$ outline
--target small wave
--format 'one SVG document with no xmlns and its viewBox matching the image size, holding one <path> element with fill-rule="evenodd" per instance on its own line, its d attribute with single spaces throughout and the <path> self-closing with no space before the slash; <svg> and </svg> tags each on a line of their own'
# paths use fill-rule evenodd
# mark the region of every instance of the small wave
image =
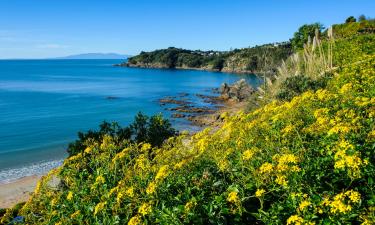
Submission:
<svg viewBox="0 0 375 225">
<path fill-rule="evenodd" d="M 0 172 L 0 183 L 9 183 L 23 177 L 35 175 L 42 175 L 47 173 L 54 168 L 58 167 L 58 166 L 62 165 L 63 160 L 53 160 L 55 161 L 42 162 L 25 166 L 19 168 L 15 168 L 2 170 Z"/>
</svg>

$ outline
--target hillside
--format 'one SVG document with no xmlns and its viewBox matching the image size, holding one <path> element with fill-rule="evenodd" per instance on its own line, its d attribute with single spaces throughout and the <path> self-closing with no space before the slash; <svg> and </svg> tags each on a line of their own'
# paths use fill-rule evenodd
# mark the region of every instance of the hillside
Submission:
<svg viewBox="0 0 375 225">
<path fill-rule="evenodd" d="M 22 215 L 28 224 L 244 224 L 375 224 L 375 185 L 374 181 L 375 165 L 375 44 L 374 23 L 365 23 L 366 32 L 362 32 L 358 22 L 335 26 L 328 38 L 321 41 L 317 38 L 298 53 L 306 56 L 304 61 L 297 61 L 295 55 L 288 59 L 278 71 L 295 72 L 264 87 L 259 101 L 265 101 L 258 109 L 230 116 L 223 113 L 224 124 L 217 130 L 208 128 L 190 137 L 186 134 L 171 138 L 161 147 L 152 147 L 149 143 L 133 144 L 126 141 L 120 142 L 108 136 L 99 141 L 93 143 L 82 152 L 67 158 L 62 167 L 51 172 L 40 181 L 32 197 L 26 204 L 7 210 L 0 223 L 6 224 L 16 215 Z M 316 88 L 308 87 L 289 99 L 273 97 L 272 92 L 277 88 L 292 90 L 299 88 L 289 84 L 300 76 L 300 72 L 313 82 L 327 76 L 327 81 Z M 57 186 L 53 184 L 57 177 L 62 182 Z M 333 63 L 327 67 L 331 58 Z M 316 70 L 320 65 L 323 70 Z M 314 70 L 308 66 L 313 64 Z"/>
<path fill-rule="evenodd" d="M 122 64 L 121 66 L 151 68 L 167 68 L 190 69 L 194 69 L 218 71 L 227 72 L 246 73 L 266 72 L 273 71 L 279 66 L 281 61 L 286 59 L 292 52 L 291 46 L 288 42 L 284 43 L 267 44 L 250 48 L 237 49 L 225 52 L 215 51 L 205 51 L 195 50 L 197 51 L 175 48 L 171 47 L 167 49 L 163 49 L 150 52 L 141 52 L 138 56 L 130 57 L 128 61 Z"/>
</svg>

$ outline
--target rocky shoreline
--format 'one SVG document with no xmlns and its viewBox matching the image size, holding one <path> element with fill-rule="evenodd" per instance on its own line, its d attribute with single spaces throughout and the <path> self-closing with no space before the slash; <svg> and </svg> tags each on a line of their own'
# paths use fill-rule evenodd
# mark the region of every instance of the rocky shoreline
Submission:
<svg viewBox="0 0 375 225">
<path fill-rule="evenodd" d="M 170 96 L 160 99 L 159 100 L 159 104 L 168 108 L 165 108 L 173 112 L 172 117 L 175 118 L 188 120 L 193 125 L 203 128 L 209 126 L 215 128 L 219 127 L 223 123 L 223 119 L 221 115 L 225 112 L 231 114 L 244 110 L 247 104 L 246 98 L 252 94 L 254 90 L 246 81 L 242 79 L 231 85 L 229 84 L 223 83 L 220 88 L 211 89 L 209 95 L 197 94 L 191 96 L 187 93 L 180 93 L 175 96 Z M 13 206 L 18 203 L 27 201 L 34 189 L 41 175 L 34 175 L 24 177 L 8 183 L 0 184 L 0 208 L 8 208 Z M 208 104 L 208 106 L 196 106 L 190 97 L 200 98 L 203 102 Z"/>
<path fill-rule="evenodd" d="M 233 69 L 224 68 L 220 70 L 219 69 L 215 69 L 203 67 L 175 67 L 171 68 L 165 65 L 161 64 L 133 64 L 129 63 L 124 63 L 116 64 L 113 66 L 120 67 L 138 68 L 151 69 L 168 69 L 187 70 L 196 70 L 200 71 L 219 72 L 225 73 L 242 74 L 253 74 L 264 73 L 264 71 L 253 71 L 249 70 Z"/>
<path fill-rule="evenodd" d="M 159 104 L 166 107 L 165 109 L 172 112 L 172 118 L 184 119 L 189 121 L 191 125 L 200 127 L 213 126 L 218 126 L 223 122 L 220 115 L 225 112 L 227 112 L 231 114 L 239 111 L 245 109 L 246 105 L 246 100 L 256 91 L 243 79 L 242 79 L 231 85 L 224 82 L 220 88 L 212 89 L 210 95 L 196 94 L 191 96 L 187 93 L 181 93 L 176 96 L 170 96 L 160 99 L 159 100 Z M 208 105 L 203 106 L 194 104 L 194 100 L 193 102 L 190 97 L 196 97 Z"/>
</svg>

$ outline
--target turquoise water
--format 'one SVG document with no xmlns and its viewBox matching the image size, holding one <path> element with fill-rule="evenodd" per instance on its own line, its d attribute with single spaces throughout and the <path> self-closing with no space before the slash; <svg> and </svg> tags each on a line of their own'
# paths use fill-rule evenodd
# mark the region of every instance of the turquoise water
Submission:
<svg viewBox="0 0 375 225">
<path fill-rule="evenodd" d="M 187 70 L 164 70 L 112 67 L 121 60 L 0 60 L 0 182 L 6 180 L 43 172 L 59 164 L 66 155 L 65 149 L 68 143 L 76 138 L 77 132 L 96 128 L 101 121 L 119 121 L 123 126 L 132 121 L 135 114 L 140 111 L 149 115 L 161 112 L 167 117 L 171 114 L 164 108 L 167 106 L 160 106 L 157 100 L 163 97 L 176 95 L 184 91 L 193 95 L 197 93 L 209 94 L 208 89 L 219 87 L 222 82 L 233 82 L 241 78 L 245 78 L 255 86 L 260 82 L 255 76 Z M 189 126 L 185 120 L 171 120 L 177 129 L 187 129 Z M 116 99 L 108 99 L 109 95 Z"/>
</svg>

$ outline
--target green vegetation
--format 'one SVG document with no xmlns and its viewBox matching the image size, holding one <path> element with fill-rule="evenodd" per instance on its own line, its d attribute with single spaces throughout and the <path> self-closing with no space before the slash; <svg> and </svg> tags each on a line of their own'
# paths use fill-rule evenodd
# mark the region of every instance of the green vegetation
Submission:
<svg viewBox="0 0 375 225">
<path fill-rule="evenodd" d="M 177 131 L 173 128 L 171 124 L 167 119 L 163 119 L 162 115 L 156 115 L 149 117 L 139 112 L 135 117 L 134 122 L 127 127 L 121 127 L 117 122 L 109 123 L 105 121 L 100 125 L 100 129 L 98 131 L 94 131 L 90 130 L 85 133 L 81 132 L 78 133 L 78 140 L 72 143 L 70 143 L 67 150 L 70 156 L 76 155 L 80 153 L 83 153 L 86 148 L 94 143 L 101 143 L 104 137 L 109 137 L 119 146 L 124 145 L 124 142 L 129 142 L 139 143 L 146 142 L 150 144 L 155 147 L 159 147 L 163 144 L 164 140 L 176 135 Z"/>
<path fill-rule="evenodd" d="M 347 18 L 345 22 L 346 23 L 350 23 L 357 22 L 356 18 L 352 16 L 351 16 Z"/>
<path fill-rule="evenodd" d="M 167 68 L 186 67 L 197 68 L 212 64 L 216 61 L 223 57 L 226 53 L 211 51 L 203 52 L 205 51 L 194 51 L 169 47 L 171 48 L 158 50 L 151 52 L 141 52 L 140 55 L 132 57 L 127 60 L 130 65 L 138 65 L 144 67 L 156 67 Z"/>
<path fill-rule="evenodd" d="M 305 43 L 306 44 L 307 43 L 309 38 L 313 37 L 315 34 L 317 30 L 319 34 L 320 34 L 324 28 L 324 27 L 322 24 L 318 23 L 313 23 L 315 24 L 304 25 L 299 28 L 297 32 L 295 32 L 293 38 L 291 39 L 291 43 L 294 50 L 298 50 L 303 49 Z"/>
<path fill-rule="evenodd" d="M 281 86 L 277 93 L 276 98 L 280 100 L 290 100 L 294 97 L 300 95 L 305 92 L 311 90 L 315 91 L 322 88 L 325 88 L 329 79 L 332 77 L 328 74 L 315 80 L 308 76 L 301 75 L 293 76 L 286 78 L 286 80 L 281 83 Z"/>
<path fill-rule="evenodd" d="M 324 40 L 328 38 L 328 29 L 324 30 L 324 26 L 320 23 L 302 25 L 288 42 L 276 43 L 240 49 L 236 49 L 229 51 L 214 51 L 188 50 L 171 47 L 167 49 L 156 50 L 151 52 L 142 52 L 138 55 L 130 58 L 122 66 L 154 68 L 177 68 L 209 70 L 239 73 L 247 73 L 266 74 L 269 78 L 277 73 L 277 68 L 282 66 L 282 62 L 286 60 L 295 52 L 303 50 L 305 44 L 312 44 L 314 35 L 318 40 Z M 343 38 L 344 36 L 352 36 L 359 33 L 373 33 L 375 28 L 374 24 L 374 20 L 362 15 L 358 19 L 359 23 L 354 22 L 358 20 L 351 16 L 347 19 L 345 24 L 334 25 L 333 28 L 336 32 L 334 38 Z"/>
<path fill-rule="evenodd" d="M 280 62 L 288 57 L 292 53 L 290 43 L 274 43 L 250 48 L 238 49 L 229 52 L 207 51 L 194 51 L 175 48 L 171 47 L 167 49 L 158 50 L 151 52 L 141 52 L 139 55 L 129 58 L 127 63 L 124 63 L 123 65 L 135 67 L 166 68 L 191 68 L 207 70 L 215 70 L 215 71 L 247 73 L 275 71 Z"/>
<path fill-rule="evenodd" d="M 224 124 L 218 129 L 206 129 L 190 137 L 184 133 L 168 139 L 161 147 L 153 147 L 148 143 L 125 142 L 119 145 L 113 135 L 104 135 L 101 140 L 90 143 L 85 150 L 66 159 L 62 167 L 52 171 L 41 180 L 32 197 L 17 214 L 23 216 L 27 224 L 186 224 L 361 224 L 366 225 L 375 223 L 375 160 L 374 156 L 375 144 L 375 33 L 352 32 L 352 26 L 364 26 L 356 22 L 334 26 L 333 30 L 327 31 L 327 37 L 322 40 L 318 37 L 294 54 L 307 55 L 304 59 L 293 54 L 279 69 L 278 78 L 267 82 L 260 93 L 263 106 L 251 112 L 232 115 L 223 114 Z M 6 224 L 12 219 L 14 209 L 8 209 L 0 222 Z M 62 180 L 57 188 L 50 185 L 50 181 L 56 177 Z M 370 31 L 373 24 L 368 21 L 365 28 Z M 274 94 L 291 91 L 292 95 L 281 95 Z"/>
</svg>

